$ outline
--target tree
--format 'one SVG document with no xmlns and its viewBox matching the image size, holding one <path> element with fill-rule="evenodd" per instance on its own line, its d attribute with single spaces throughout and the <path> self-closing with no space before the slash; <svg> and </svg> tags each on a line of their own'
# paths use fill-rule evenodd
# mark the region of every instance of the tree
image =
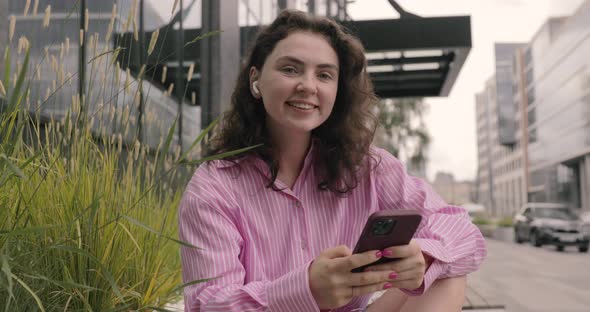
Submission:
<svg viewBox="0 0 590 312">
<path fill-rule="evenodd" d="M 430 136 L 424 124 L 424 115 L 427 111 L 428 105 L 424 102 L 422 98 L 401 98 L 396 100 L 388 99 L 380 101 L 378 105 L 378 118 L 383 131 L 382 136 L 378 137 L 379 142 L 376 142 L 395 156 L 408 162 L 413 166 L 418 166 L 426 161 L 426 152 L 430 142 Z"/>
</svg>

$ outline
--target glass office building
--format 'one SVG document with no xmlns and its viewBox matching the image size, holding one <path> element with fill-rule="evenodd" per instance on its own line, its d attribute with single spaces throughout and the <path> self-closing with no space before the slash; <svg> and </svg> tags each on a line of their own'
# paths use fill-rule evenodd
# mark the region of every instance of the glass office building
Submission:
<svg viewBox="0 0 590 312">
<path fill-rule="evenodd" d="M 565 203 L 576 209 L 590 210 L 590 70 L 590 21 L 590 1 L 585 1 L 571 16 L 548 19 L 528 44 L 516 48 L 512 53 L 512 76 L 504 69 L 496 69 L 496 76 L 488 81 L 484 91 L 476 95 L 478 142 L 478 191 L 480 200 L 494 216 L 509 216 L 523 202 L 554 202 Z M 502 131 L 502 127 L 510 123 L 509 115 L 513 113 L 514 129 Z M 512 85 L 512 100 L 508 102 L 508 86 Z M 502 103 L 514 105 L 508 109 L 501 109 Z M 505 85 L 502 96 L 500 85 Z M 512 80 L 507 85 L 505 79 Z"/>
<path fill-rule="evenodd" d="M 544 24 L 531 41 L 526 51 L 526 75 L 531 82 L 526 91 L 529 95 L 527 111 L 528 127 L 529 183 L 528 196 L 530 201 L 565 202 L 576 208 L 581 207 L 590 211 L 590 58 L 590 1 L 586 1 L 571 16 L 551 19 Z"/>
<path fill-rule="evenodd" d="M 513 56 L 515 52 L 523 44 L 496 43 L 495 48 L 495 75 L 487 80 L 484 90 L 476 95 L 476 117 L 478 158 L 477 189 L 478 199 L 488 210 L 493 217 L 511 216 L 525 201 L 524 190 L 522 186 L 524 177 L 522 157 L 523 153 L 519 139 L 517 129 L 519 118 L 518 102 L 515 101 L 513 93 L 513 75 L 514 71 Z"/>
<path fill-rule="evenodd" d="M 3 38 L 1 45 L 9 44 L 13 50 L 12 67 L 21 65 L 24 54 L 16 55 L 19 38 L 26 37 L 30 43 L 30 63 L 29 67 L 30 93 L 26 106 L 32 113 L 39 113 L 41 120 L 63 120 L 68 110 L 80 111 L 79 107 L 85 110 L 97 136 L 120 135 L 125 142 L 132 143 L 137 139 L 155 148 L 178 116 L 177 101 L 147 79 L 143 80 L 140 93 L 139 80 L 123 68 L 122 61 L 114 58 L 114 41 L 117 33 L 134 28 L 138 31 L 138 7 L 133 8 L 134 1 L 85 1 L 85 11 L 82 7 L 82 1 L 57 0 L 31 1 L 27 11 L 25 1 L 12 0 L 5 2 L 6 10 L 1 12 L 1 20 L 9 20 L 12 15 L 16 22 L 13 39 Z M 166 23 L 148 1 L 144 3 L 144 29 L 156 29 Z M 197 135 L 200 128 L 197 107 L 186 106 L 189 113 L 185 114 L 186 124 L 183 135 L 189 137 Z M 139 134 L 140 94 L 143 125 L 143 133 Z M 81 100 L 77 97 L 81 93 L 85 95 Z M 174 139 L 175 146 L 178 141 L 177 135 Z"/>
</svg>

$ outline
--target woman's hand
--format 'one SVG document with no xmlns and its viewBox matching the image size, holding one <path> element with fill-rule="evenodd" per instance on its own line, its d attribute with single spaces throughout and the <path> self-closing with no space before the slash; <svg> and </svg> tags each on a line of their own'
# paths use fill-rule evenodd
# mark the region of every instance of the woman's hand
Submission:
<svg viewBox="0 0 590 312">
<path fill-rule="evenodd" d="M 331 309 L 343 306 L 355 297 L 371 293 L 392 287 L 390 274 L 394 272 L 384 270 L 372 272 L 351 273 L 352 269 L 375 262 L 382 257 L 381 252 L 376 250 L 358 254 L 352 254 L 352 252 L 347 246 L 338 246 L 338 247 L 326 249 L 311 263 L 309 270 L 309 283 L 312 294 L 317 304 L 320 309 Z"/>
<path fill-rule="evenodd" d="M 413 240 L 407 245 L 395 246 L 387 248 L 381 252 L 383 257 L 394 258 L 397 260 L 387 263 L 367 267 L 364 271 L 389 272 L 395 272 L 396 276 L 391 283 L 393 287 L 413 290 L 420 287 L 423 282 L 425 273 L 432 261 L 431 257 L 423 253 L 418 243 Z"/>
</svg>

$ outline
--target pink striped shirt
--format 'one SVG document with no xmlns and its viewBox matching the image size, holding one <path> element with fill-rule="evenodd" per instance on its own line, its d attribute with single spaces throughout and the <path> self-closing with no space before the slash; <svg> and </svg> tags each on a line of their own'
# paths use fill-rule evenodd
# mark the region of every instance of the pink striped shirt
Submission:
<svg viewBox="0 0 590 312">
<path fill-rule="evenodd" d="M 464 208 L 447 205 L 424 181 L 407 175 L 401 162 L 383 149 L 372 148 L 380 161 L 377 168 L 359 180 L 358 186 L 347 197 L 338 196 L 329 191 L 318 191 L 318 183 L 314 171 L 312 151 L 306 157 L 302 170 L 291 190 L 277 179 L 276 184 L 283 191 L 275 191 L 267 187 L 268 167 L 262 160 L 251 156 L 235 165 L 225 161 L 217 161 L 199 167 L 187 187 L 179 208 L 179 235 L 181 239 L 203 249 L 181 247 L 184 282 L 215 277 L 216 279 L 186 287 L 184 291 L 185 311 L 319 311 L 309 287 L 308 270 L 310 263 L 325 249 L 344 244 L 352 249 L 360 235 L 366 220 L 371 213 L 384 209 L 418 209 L 424 218 L 414 238 L 425 252 L 435 259 L 425 274 L 423 286 L 415 290 L 403 290 L 410 295 L 420 295 L 437 279 L 462 275 L 475 271 L 486 256 L 485 242 L 479 230 L 473 225 Z M 333 311 L 349 311 L 366 307 L 369 296 L 362 296 Z"/>
</svg>

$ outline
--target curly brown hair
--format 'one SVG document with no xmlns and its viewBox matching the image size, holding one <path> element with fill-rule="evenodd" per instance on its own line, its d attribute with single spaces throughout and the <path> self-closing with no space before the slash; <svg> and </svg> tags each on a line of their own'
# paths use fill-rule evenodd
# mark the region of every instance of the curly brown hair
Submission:
<svg viewBox="0 0 590 312">
<path fill-rule="evenodd" d="M 317 188 L 341 194 L 345 194 L 356 187 L 358 183 L 358 172 L 367 162 L 367 156 L 371 156 L 370 149 L 377 123 L 373 108 L 377 100 L 370 80 L 366 70 L 366 60 L 361 42 L 337 23 L 325 17 L 316 17 L 300 11 L 286 10 L 281 12 L 271 25 L 261 30 L 257 37 L 246 62 L 239 75 L 231 100 L 231 108 L 222 117 L 220 126 L 210 141 L 206 154 L 211 155 L 243 148 L 260 144 L 264 145 L 248 153 L 259 156 L 268 164 L 271 176 L 268 186 L 276 190 L 274 183 L 279 170 L 279 163 L 272 155 L 273 146 L 266 128 L 266 113 L 262 104 L 252 94 L 250 90 L 249 69 L 253 66 L 260 70 L 278 42 L 294 32 L 306 31 L 323 35 L 338 55 L 340 72 L 338 82 L 338 88 L 333 111 L 324 123 L 312 131 L 311 135 L 315 140 L 314 155 L 316 171 L 320 182 Z M 233 160 L 245 156 L 242 154 L 228 160 Z"/>
</svg>

